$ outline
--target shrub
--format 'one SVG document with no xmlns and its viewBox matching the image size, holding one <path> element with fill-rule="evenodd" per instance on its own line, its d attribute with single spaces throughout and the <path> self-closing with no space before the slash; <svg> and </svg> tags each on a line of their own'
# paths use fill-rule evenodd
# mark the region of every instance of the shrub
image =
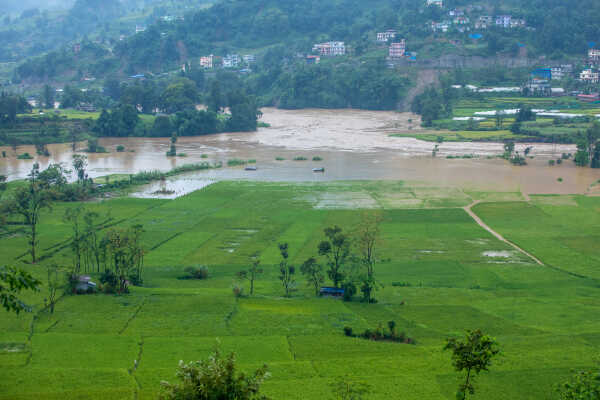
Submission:
<svg viewBox="0 0 600 400">
<path fill-rule="evenodd" d="M 316 156 L 312 158 L 312 161 L 321 161 L 324 159 L 320 158 L 322 157 Z"/>
<path fill-rule="evenodd" d="M 232 288 L 232 289 L 234 296 L 234 297 L 238 298 L 243 297 L 243 290 L 244 290 L 242 286 L 235 284 Z"/>
<path fill-rule="evenodd" d="M 276 161 L 284 161 L 285 159 L 286 158 L 280 157 L 276 157 Z"/>
<path fill-rule="evenodd" d="M 100 277 L 100 281 L 102 284 L 102 291 L 107 294 L 116 293 L 119 286 L 119 280 L 117 276 L 113 271 L 109 270 L 105 270 Z"/>
<path fill-rule="evenodd" d="M 297 161 L 305 161 L 308 159 L 305 157 L 299 156 L 297 157 L 296 157 L 292 160 Z"/>
<path fill-rule="evenodd" d="M 227 165 L 231 167 L 232 166 L 237 166 L 246 165 L 247 163 L 248 162 L 243 160 L 237 159 L 232 159 L 227 161 Z"/>
<path fill-rule="evenodd" d="M 199 266 L 201 267 L 188 267 L 183 270 L 188 274 L 188 279 L 192 279 L 203 280 L 208 279 L 209 275 L 209 271 L 208 267 L 204 266 Z"/>
<path fill-rule="evenodd" d="M 342 329 L 344 329 L 344 334 L 348 337 L 353 337 L 353 329 L 350 327 L 346 326 Z"/>
<path fill-rule="evenodd" d="M 125 151 L 125 147 L 123 145 L 119 145 L 116 147 L 116 151 L 119 152 L 123 152 Z"/>
<path fill-rule="evenodd" d="M 249 161 L 248 159 L 248 164 L 256 164 L 256 160 L 254 159 L 250 159 Z"/>
<path fill-rule="evenodd" d="M 557 158 L 556 163 L 560 165 L 560 163 L 561 165 L 563 160 L 562 159 L 558 159 Z"/>
<path fill-rule="evenodd" d="M 555 164 L 555 160 L 549 160 L 548 162 L 549 166 L 554 166 Z"/>
<path fill-rule="evenodd" d="M 26 152 L 17 156 L 17 159 L 22 160 L 30 160 L 34 158 L 28 153 Z"/>
<path fill-rule="evenodd" d="M 201 158 L 204 159 L 208 158 L 208 155 L 204 154 L 203 155 L 202 153 Z"/>
<path fill-rule="evenodd" d="M 352 301 L 353 297 L 357 293 L 357 289 L 356 285 L 352 282 L 347 282 L 342 285 L 342 287 L 344 290 L 343 300 L 349 302 L 347 301 Z"/>
<path fill-rule="evenodd" d="M 268 399 L 260 393 L 261 384 L 270 376 L 266 365 L 250 374 L 238 373 L 235 358 L 233 352 L 227 357 L 222 357 L 218 347 L 213 354 L 206 360 L 186 364 L 180 361 L 176 376 L 181 382 L 177 384 L 171 384 L 162 381 L 163 392 L 159 398 L 165 400 L 196 399 L 225 399 L 248 400 Z"/>
</svg>

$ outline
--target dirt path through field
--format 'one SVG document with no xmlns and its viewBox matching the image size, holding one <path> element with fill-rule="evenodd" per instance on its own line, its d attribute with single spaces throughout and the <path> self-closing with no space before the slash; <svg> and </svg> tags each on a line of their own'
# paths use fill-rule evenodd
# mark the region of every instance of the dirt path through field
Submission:
<svg viewBox="0 0 600 400">
<path fill-rule="evenodd" d="M 463 208 L 473 219 L 476 223 L 490 233 L 499 240 L 509 245 L 518 251 L 527 256 L 533 260 L 538 264 L 543 266 L 544 264 L 537 258 L 528 252 L 503 237 L 502 235 L 495 231 L 481 220 L 472 210 L 473 207 L 482 201 L 478 200 Z"/>
</svg>

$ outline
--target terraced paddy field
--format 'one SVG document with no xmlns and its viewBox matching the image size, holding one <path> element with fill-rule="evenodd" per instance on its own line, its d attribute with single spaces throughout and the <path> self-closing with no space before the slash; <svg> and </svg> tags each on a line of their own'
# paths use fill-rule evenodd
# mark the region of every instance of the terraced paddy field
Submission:
<svg viewBox="0 0 600 400">
<path fill-rule="evenodd" d="M 143 287 L 134 287 L 129 295 L 62 296 L 53 315 L 43 310 L 47 290 L 25 296 L 35 311 L 17 316 L 0 312 L 0 399 L 156 399 L 163 379 L 173 381 L 178 360 L 191 361 L 206 357 L 219 339 L 222 349 L 235 351 L 243 370 L 267 363 L 273 376 L 265 385 L 266 394 L 275 399 L 331 399 L 331 383 L 339 377 L 372 385 L 371 399 L 453 399 L 459 376 L 451 368 L 450 355 L 441 351 L 445 340 L 477 327 L 497 338 L 503 352 L 489 371 L 478 378 L 476 399 L 556 399 L 554 385 L 570 376 L 572 369 L 595 367 L 600 343 L 600 197 L 572 196 L 532 196 L 529 202 L 519 193 L 465 192 L 455 188 L 429 187 L 399 182 L 275 183 L 221 182 L 175 200 L 121 198 L 85 204 L 86 208 L 106 214 L 106 225 L 126 227 L 143 223 L 146 252 Z M 376 293 L 377 305 L 318 298 L 298 275 L 298 289 L 291 298 L 285 298 L 278 277 L 278 242 L 289 242 L 291 260 L 296 266 L 316 253 L 324 228 L 336 224 L 351 232 L 356 229 L 364 212 L 382 215 L 376 274 L 384 287 Z M 17 226 L 0 240 L 0 256 L 4 263 L 23 266 L 45 281 L 43 264 L 57 263 L 66 269 L 70 264 L 69 229 L 62 219 L 65 209 L 76 204 L 58 204 L 42 217 L 40 245 L 46 258 L 38 267 L 23 264 L 27 241 Z M 360 331 L 391 320 L 418 342 L 414 345 L 368 341 L 344 336 L 344 325 Z M 231 291 L 237 272 L 247 267 L 258 256 L 266 272 L 257 280 L 255 295 L 236 299 Z M 541 261 L 543 266 L 483 229 L 462 208 L 482 199 L 472 210 L 491 228 Z M 203 281 L 182 280 L 184 267 L 201 264 L 209 266 L 210 278 Z"/>
</svg>

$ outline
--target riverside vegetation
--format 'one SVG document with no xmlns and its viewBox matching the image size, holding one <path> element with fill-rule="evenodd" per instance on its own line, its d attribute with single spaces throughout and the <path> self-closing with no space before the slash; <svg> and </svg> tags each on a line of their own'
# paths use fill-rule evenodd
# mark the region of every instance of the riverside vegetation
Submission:
<svg viewBox="0 0 600 400">
<path fill-rule="evenodd" d="M 40 209 L 35 242 L 30 239 L 29 228 L 17 214 L 3 214 L 1 259 L 31 276 L 27 286 L 38 286 L 39 292 L 23 290 L 17 295 L 33 312 L 0 313 L 0 398 L 125 399 L 151 399 L 181 390 L 175 383 L 178 361 L 184 360 L 179 372 L 195 369 L 206 372 L 205 365 L 231 365 L 225 356 L 203 364 L 187 364 L 210 356 L 218 339 L 221 353 L 236 352 L 235 365 L 240 372 L 256 371 L 260 392 L 274 399 L 314 399 L 356 391 L 365 399 L 427 399 L 454 398 L 456 391 L 470 399 L 567 399 L 567 391 L 584 383 L 592 386 L 600 320 L 595 317 L 599 258 L 597 252 L 600 198 L 581 196 L 532 196 L 528 202 L 518 193 L 488 193 L 413 186 L 400 182 L 348 182 L 308 184 L 221 182 L 175 200 L 119 198 L 85 203 L 53 201 L 51 208 Z M 72 295 L 52 277 L 56 268 L 64 283 L 74 264 L 74 219 L 64 217 L 79 208 L 102 217 L 94 223 L 99 238 L 140 226 L 139 241 L 144 256 L 140 282 L 128 278 L 124 293 Z M 466 362 L 442 348 L 484 350 L 472 335 L 462 342 L 466 330 L 492 336 L 501 350 L 501 356 Z M 461 208 L 477 200 L 486 201 L 472 208 L 488 225 L 541 260 L 543 267 L 485 231 Z M 358 290 L 347 301 L 315 296 L 316 287 L 335 284 L 343 288 L 354 282 Z M 362 228 L 366 217 L 373 221 L 377 233 L 372 261 L 367 261 L 369 234 Z M 26 182 L 9 182 L 4 189 L 1 202 L 9 201 Z M 82 267 L 82 272 L 100 284 L 103 270 Z M 344 326 L 370 333 L 369 340 L 344 332 Z M 366 299 L 360 283 L 370 275 L 374 282 Z M 357 200 L 368 193 L 379 200 L 367 208 Z M 31 241 L 37 243 L 37 263 L 31 264 Z M 418 208 L 406 209 L 410 197 L 422 200 Z M 466 372 L 482 371 L 472 382 Z M 291 280 L 281 277 L 294 268 Z M 409 337 L 415 344 L 397 343 Z M 567 382 L 558 388 L 552 382 Z M 180 279 L 191 275 L 202 279 Z"/>
</svg>

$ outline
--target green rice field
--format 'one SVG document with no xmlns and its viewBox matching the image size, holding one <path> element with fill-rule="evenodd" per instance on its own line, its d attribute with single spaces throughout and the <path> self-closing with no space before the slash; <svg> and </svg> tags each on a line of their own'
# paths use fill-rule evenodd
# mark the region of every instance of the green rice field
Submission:
<svg viewBox="0 0 600 400">
<path fill-rule="evenodd" d="M 144 225 L 145 260 L 144 285 L 123 296 L 99 294 L 61 297 L 53 316 L 44 310 L 45 287 L 38 293 L 24 293 L 23 298 L 35 307 L 33 312 L 17 316 L 0 311 L 0 399 L 157 399 L 163 379 L 174 382 L 177 362 L 203 359 L 219 342 L 222 349 L 235 352 L 241 368 L 248 371 L 266 363 L 272 375 L 264 385 L 265 393 L 273 399 L 331 399 L 331 384 L 338 378 L 370 384 L 370 399 L 454 399 L 460 375 L 453 370 L 449 354 L 441 351 L 446 338 L 462 335 L 466 329 L 480 329 L 498 339 L 502 352 L 489 371 L 477 378 L 475 399 L 556 399 L 555 385 L 567 379 L 574 369 L 595 367 L 600 343 L 600 197 L 572 196 L 533 196 L 529 203 L 518 193 L 484 193 L 398 182 L 277 183 L 221 182 L 175 200 L 119 198 L 83 204 L 87 209 L 99 211 L 112 226 Z M 316 253 L 325 228 L 337 224 L 349 232 L 356 231 L 363 213 L 381 214 L 376 274 L 383 287 L 375 294 L 377 305 L 315 297 L 302 275 L 297 275 L 297 291 L 286 299 L 279 279 L 277 243 L 289 242 L 291 262 L 297 266 Z M 66 270 L 72 264 L 69 243 L 70 228 L 62 219 L 66 208 L 76 205 L 59 203 L 41 217 L 39 246 L 46 258 L 40 266 L 25 265 L 27 240 L 17 224 L 0 239 L 0 256 L 4 264 L 21 266 L 46 282 L 45 264 L 56 263 Z M 361 331 L 392 320 L 417 343 L 413 345 L 372 341 L 344 336 L 345 325 Z M 254 295 L 236 298 L 232 291 L 237 272 L 248 267 L 258 257 L 266 273 L 258 277 Z M 476 200 L 484 200 L 472 210 L 496 231 L 542 261 L 543 267 L 484 230 L 462 209 Z M 208 265 L 210 279 L 199 281 L 182 279 L 184 267 Z"/>
</svg>

